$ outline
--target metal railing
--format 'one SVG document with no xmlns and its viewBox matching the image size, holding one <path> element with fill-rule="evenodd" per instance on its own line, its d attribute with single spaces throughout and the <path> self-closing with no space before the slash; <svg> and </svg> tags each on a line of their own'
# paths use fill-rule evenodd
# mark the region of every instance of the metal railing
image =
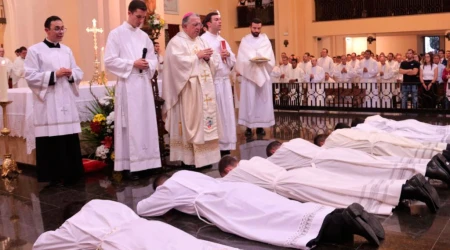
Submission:
<svg viewBox="0 0 450 250">
<path fill-rule="evenodd" d="M 444 84 L 440 84 L 426 91 L 421 86 L 413 85 L 406 85 L 400 86 L 396 83 L 391 83 L 385 82 L 383 83 L 273 83 L 273 104 L 275 109 L 282 110 L 325 110 L 348 111 L 379 112 L 406 112 L 415 113 L 420 112 L 443 113 L 450 113 L 450 89 Z"/>
<path fill-rule="evenodd" d="M 339 20 L 378 17 L 399 16 L 407 15 L 426 14 L 450 12 L 450 0 L 435 0 L 431 1 L 421 0 L 315 0 L 315 21 L 324 21 Z"/>
<path fill-rule="evenodd" d="M 252 19 L 257 18 L 261 19 L 263 25 L 274 25 L 274 6 L 272 2 L 271 4 L 267 4 L 259 6 L 239 6 L 236 8 L 237 14 L 237 26 L 238 28 L 249 27 L 251 23 Z"/>
</svg>

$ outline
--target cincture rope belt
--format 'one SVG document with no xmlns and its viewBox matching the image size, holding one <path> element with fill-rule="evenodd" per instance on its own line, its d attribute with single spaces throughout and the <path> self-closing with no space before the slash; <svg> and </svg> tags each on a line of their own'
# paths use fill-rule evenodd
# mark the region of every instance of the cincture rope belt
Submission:
<svg viewBox="0 0 450 250">
<path fill-rule="evenodd" d="M 197 206 L 197 202 L 198 196 L 199 198 L 201 194 L 202 195 L 206 193 L 202 193 L 200 194 L 195 198 L 194 203 L 194 207 L 197 215 L 200 220 L 209 225 L 214 225 L 213 223 L 209 222 L 201 217 L 198 210 Z"/>
<path fill-rule="evenodd" d="M 117 227 L 114 227 L 111 231 L 103 236 L 101 240 L 96 249 L 97 250 L 103 250 L 102 245 L 107 237 L 114 233 L 118 230 Z"/>
</svg>

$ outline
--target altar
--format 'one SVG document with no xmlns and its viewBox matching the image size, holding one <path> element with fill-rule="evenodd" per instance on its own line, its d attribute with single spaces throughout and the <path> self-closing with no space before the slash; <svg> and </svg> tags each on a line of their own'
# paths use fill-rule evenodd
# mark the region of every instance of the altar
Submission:
<svg viewBox="0 0 450 250">
<path fill-rule="evenodd" d="M 33 101 L 33 94 L 29 88 L 20 88 L 16 89 L 8 89 L 8 99 L 13 102 L 7 106 L 8 127 L 11 131 L 9 142 L 10 153 L 12 153 L 14 158 L 17 162 L 33 165 L 36 163 L 35 148 L 34 118 Z M 95 99 L 92 93 L 98 98 L 104 97 L 107 92 L 104 85 L 92 85 L 92 88 L 86 83 L 81 83 L 79 89 L 79 95 L 76 99 L 76 103 L 78 110 L 81 122 L 89 121 L 93 118 L 91 113 L 88 109 L 90 105 Z M 4 142 L 6 138 L 4 136 L 0 136 L 0 156 L 5 154 Z M 111 87 L 115 85 L 115 81 L 108 81 L 107 86 Z M 3 127 L 3 120 L 0 118 L 0 127 Z M 0 108 L 0 117 L 2 117 L 2 111 Z"/>
</svg>

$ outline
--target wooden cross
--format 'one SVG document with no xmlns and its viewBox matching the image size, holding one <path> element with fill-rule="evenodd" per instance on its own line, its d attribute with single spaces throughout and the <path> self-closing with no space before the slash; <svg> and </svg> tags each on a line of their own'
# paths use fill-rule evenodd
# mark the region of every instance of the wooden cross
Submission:
<svg viewBox="0 0 450 250">
<path fill-rule="evenodd" d="M 204 99 L 204 103 L 205 101 L 208 107 L 209 103 L 209 102 L 213 100 L 212 98 L 208 98 L 208 94 L 206 94 Z"/>
<path fill-rule="evenodd" d="M 64 114 L 65 115 L 67 111 L 70 111 L 65 108 L 64 106 L 61 110 Z"/>
<path fill-rule="evenodd" d="M 206 80 L 210 75 L 206 73 L 206 70 L 204 70 L 204 74 L 199 76 L 203 78 L 203 81 L 207 81 Z"/>
<path fill-rule="evenodd" d="M 98 50 L 97 43 L 97 33 L 103 33 L 103 29 L 101 28 L 97 28 L 97 23 L 96 19 L 94 19 L 92 20 L 93 26 L 90 28 L 86 28 L 86 31 L 89 33 L 93 33 L 94 42 L 95 58 L 97 61 L 97 48 Z"/>
</svg>

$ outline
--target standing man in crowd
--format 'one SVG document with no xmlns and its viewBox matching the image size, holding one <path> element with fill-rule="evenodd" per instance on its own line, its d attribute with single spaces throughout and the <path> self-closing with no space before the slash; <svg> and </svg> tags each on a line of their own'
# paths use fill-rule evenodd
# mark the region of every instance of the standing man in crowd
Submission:
<svg viewBox="0 0 450 250">
<path fill-rule="evenodd" d="M 36 142 L 36 154 L 37 176 L 39 182 L 50 182 L 49 186 L 74 185 L 83 174 L 83 168 L 81 154 L 80 143 L 78 135 L 81 131 L 80 121 L 75 99 L 79 94 L 79 84 L 83 77 L 83 72 L 76 64 L 71 49 L 60 43 L 67 29 L 61 19 L 55 15 L 46 19 L 44 25 L 47 36 L 44 41 L 30 47 L 24 63 L 26 80 L 33 93 L 34 119 Z"/>
<path fill-rule="evenodd" d="M 29 87 L 24 77 L 25 76 L 24 63 L 27 53 L 27 48 L 22 46 L 18 49 L 19 51 L 19 57 L 16 58 L 14 62 L 12 67 L 11 74 L 13 81 L 13 88 L 25 88 Z"/>
<path fill-rule="evenodd" d="M 373 53 L 369 50 L 364 51 L 364 58 L 359 62 L 359 66 L 357 72 L 360 78 L 360 82 L 361 84 L 360 88 L 366 89 L 366 95 L 365 99 L 364 106 L 370 108 L 374 108 L 378 107 L 379 101 L 379 92 L 377 86 L 377 82 L 378 66 L 377 61 L 372 58 Z"/>
<path fill-rule="evenodd" d="M 420 83 L 419 74 L 420 63 L 414 60 L 414 54 L 412 49 L 409 49 L 406 54 L 406 60 L 400 63 L 399 74 L 403 74 L 403 82 L 401 86 L 401 90 L 402 98 L 401 105 L 402 109 L 407 109 L 407 103 L 408 95 L 411 94 L 412 100 L 412 108 L 415 109 L 419 107 L 417 106 L 418 100 L 418 87 Z"/>
<path fill-rule="evenodd" d="M 334 68 L 334 63 L 332 58 L 328 56 L 328 49 L 324 48 L 323 48 L 321 52 L 321 57 L 317 59 L 317 65 L 324 69 L 325 74 L 327 72 L 331 75 Z"/>
<path fill-rule="evenodd" d="M 242 76 L 241 89 L 241 93 L 238 123 L 247 127 L 245 134 L 247 137 L 252 135 L 252 128 L 257 128 L 255 132 L 259 135 L 265 135 L 264 127 L 269 127 L 275 124 L 272 96 L 272 85 L 270 75 L 275 65 L 275 59 L 271 43 L 266 34 L 261 34 L 262 23 L 260 19 L 254 18 L 251 23 L 251 34 L 246 35 L 241 41 L 239 48 L 236 65 L 236 69 Z M 269 61 L 249 61 L 258 58 L 264 58 Z"/>
<path fill-rule="evenodd" d="M 147 34 L 139 28 L 144 21 L 147 11 L 145 2 L 134 0 L 128 5 L 128 20 L 118 27 L 110 32 L 105 49 L 105 65 L 107 70 L 117 76 L 115 107 L 115 123 L 114 136 L 115 154 L 114 167 L 115 171 L 125 171 L 129 179 L 134 180 L 140 178 L 136 172 L 161 167 L 161 163 L 156 118 L 153 89 L 150 83 L 157 66 L 157 60 L 152 43 Z"/>
<path fill-rule="evenodd" d="M 235 150 L 237 141 L 236 136 L 236 130 L 235 115 L 233 101 L 233 94 L 229 75 L 236 61 L 236 58 L 227 41 L 219 35 L 222 23 L 220 14 L 216 12 L 210 12 L 205 18 L 203 22 L 206 24 L 208 30 L 200 37 L 206 41 L 220 58 L 218 63 L 218 67 L 215 71 L 214 82 L 216 94 L 219 141 L 220 150 L 222 155 L 230 154 L 230 150 Z"/>
</svg>

